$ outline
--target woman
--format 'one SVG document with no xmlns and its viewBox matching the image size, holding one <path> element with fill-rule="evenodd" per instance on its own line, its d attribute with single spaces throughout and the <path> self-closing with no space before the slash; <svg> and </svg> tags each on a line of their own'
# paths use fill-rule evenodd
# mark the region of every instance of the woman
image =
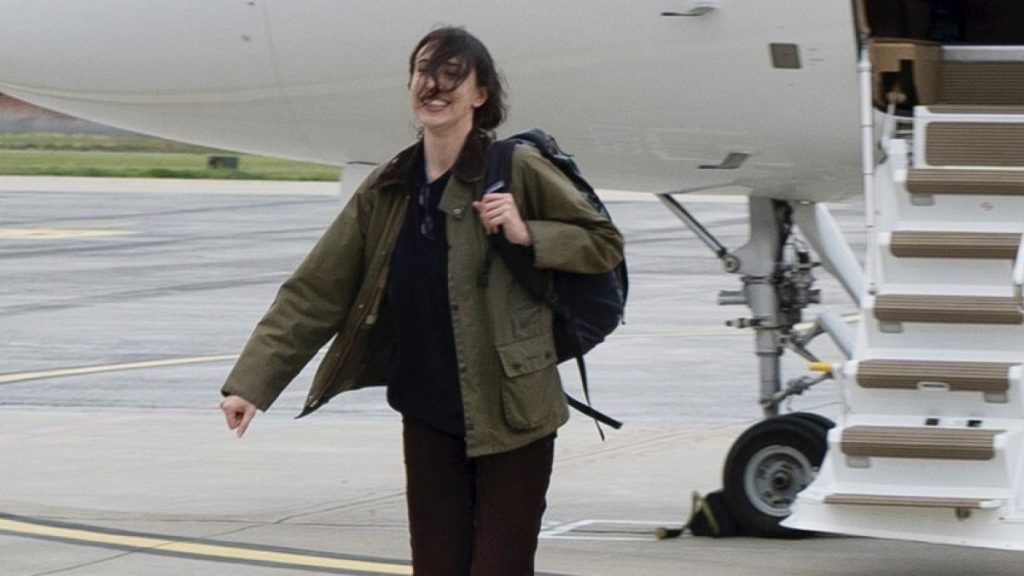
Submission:
<svg viewBox="0 0 1024 576">
<path fill-rule="evenodd" d="M 550 309 L 532 299 L 496 257 L 487 288 L 477 282 L 491 234 L 501 234 L 533 256 L 536 268 L 592 273 L 610 270 L 622 257 L 622 237 L 612 224 L 596 212 L 561 173 L 532 148 L 522 146 L 515 151 L 510 192 L 481 196 L 486 152 L 494 130 L 505 118 L 504 89 L 488 50 L 474 37 L 460 28 L 442 28 L 423 37 L 409 58 L 409 90 L 412 108 L 421 128 L 420 140 L 371 174 L 293 275 L 282 286 L 272 306 L 257 327 L 224 386 L 222 407 L 229 425 L 241 438 L 258 408 L 265 411 L 322 345 L 335 338 L 315 377 L 302 415 L 308 414 L 340 392 L 385 383 L 389 404 L 402 414 L 408 507 L 414 570 L 419 576 L 530 574 L 551 470 L 555 432 L 569 417 L 557 371 Z"/>
</svg>

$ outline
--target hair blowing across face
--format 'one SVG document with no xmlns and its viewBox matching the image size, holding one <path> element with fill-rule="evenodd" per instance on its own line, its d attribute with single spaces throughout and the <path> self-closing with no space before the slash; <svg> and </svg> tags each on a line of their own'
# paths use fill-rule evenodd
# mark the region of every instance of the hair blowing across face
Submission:
<svg viewBox="0 0 1024 576">
<path fill-rule="evenodd" d="M 455 27 L 445 27 L 434 30 L 421 39 L 409 57 L 409 71 L 410 79 L 416 67 L 416 57 L 424 47 L 430 47 L 430 57 L 423 67 L 422 73 L 433 80 L 433 88 L 426 93 L 418 95 L 423 98 L 429 98 L 444 90 L 450 90 L 458 86 L 474 71 L 478 87 L 485 89 L 488 96 L 486 102 L 474 111 L 474 128 L 490 133 L 504 121 L 507 111 L 502 78 L 496 70 L 492 57 L 482 42 L 464 29 Z M 453 60 L 459 63 L 459 69 L 454 79 L 450 75 L 450 67 L 445 66 Z"/>
</svg>

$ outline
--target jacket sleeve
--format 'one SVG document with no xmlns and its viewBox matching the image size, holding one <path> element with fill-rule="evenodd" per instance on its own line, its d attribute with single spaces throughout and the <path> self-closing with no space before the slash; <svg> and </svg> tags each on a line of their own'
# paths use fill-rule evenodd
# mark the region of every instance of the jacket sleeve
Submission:
<svg viewBox="0 0 1024 576">
<path fill-rule="evenodd" d="M 361 283 L 364 267 L 364 249 L 368 216 L 373 204 L 363 185 L 353 196 L 292 275 L 282 284 L 272 304 L 255 328 L 221 391 L 225 396 L 236 394 L 252 402 L 261 410 L 266 410 L 316 353 L 336 334 L 347 315 Z M 372 175 L 366 182 L 373 182 Z"/>
<path fill-rule="evenodd" d="M 567 177 L 536 150 L 528 146 L 519 146 L 514 151 L 512 185 L 513 190 L 519 189 L 526 205 L 519 208 L 524 213 L 533 241 L 535 267 L 581 273 L 599 273 L 609 271 L 623 259 L 623 237 L 613 223 L 593 208 Z"/>
</svg>

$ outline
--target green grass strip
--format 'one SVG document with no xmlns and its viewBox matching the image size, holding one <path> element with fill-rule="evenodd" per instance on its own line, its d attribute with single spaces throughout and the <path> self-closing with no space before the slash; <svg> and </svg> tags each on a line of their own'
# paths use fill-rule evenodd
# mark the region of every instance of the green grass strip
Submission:
<svg viewBox="0 0 1024 576">
<path fill-rule="evenodd" d="M 6 150 L 0 149 L 0 175 L 25 175 L 168 178 L 336 181 L 340 178 L 340 168 L 321 164 L 298 162 L 268 157 L 212 151 L 208 153 L 182 152 L 149 152 L 46 150 L 34 149 Z M 207 163 L 210 155 L 236 156 L 239 160 L 239 169 L 208 168 Z"/>
<path fill-rule="evenodd" d="M 0 133 L 0 150 L 29 150 L 74 151 L 137 152 L 176 152 L 213 154 L 220 152 L 214 149 L 140 135 L 64 134 L 66 133 Z"/>
</svg>

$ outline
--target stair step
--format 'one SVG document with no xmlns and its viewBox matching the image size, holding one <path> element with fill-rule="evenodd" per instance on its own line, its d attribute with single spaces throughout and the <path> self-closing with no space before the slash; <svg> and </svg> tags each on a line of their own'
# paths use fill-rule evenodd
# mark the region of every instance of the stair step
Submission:
<svg viewBox="0 0 1024 576">
<path fill-rule="evenodd" d="M 940 101 L 946 104 L 1015 105 L 1024 105 L 1024 61 L 959 61 L 946 59 L 942 65 L 940 93 Z"/>
<path fill-rule="evenodd" d="M 888 322 L 964 323 L 975 324 L 1019 324 L 1024 322 L 1021 299 L 1016 297 L 976 296 L 924 295 L 885 294 L 875 297 L 874 314 L 879 321 Z"/>
<path fill-rule="evenodd" d="M 857 457 L 904 458 L 955 460 L 991 460 L 995 457 L 994 438 L 1005 431 L 991 429 L 880 426 L 858 425 L 846 428 L 842 431 L 841 447 L 844 454 Z"/>
<path fill-rule="evenodd" d="M 1005 501 L 999 499 L 977 498 L 937 497 L 911 496 L 875 495 L 844 493 L 834 493 L 826 496 L 824 500 L 826 504 L 847 505 L 886 506 L 936 508 L 991 509 L 1001 507 Z"/>
<path fill-rule="evenodd" d="M 1005 115 L 1018 116 L 1024 116 L 1024 106 L 986 105 L 944 104 L 933 104 L 925 106 L 926 110 L 932 115 L 978 115 L 1001 116 Z"/>
<path fill-rule="evenodd" d="M 979 166 L 1002 167 L 1024 167 L 1024 123 L 972 122 L 955 122 L 933 121 L 928 123 L 925 130 L 926 145 L 925 162 L 931 166 Z"/>
<path fill-rule="evenodd" d="M 947 386 L 950 391 L 965 391 L 997 394 L 1007 392 L 1010 386 L 1009 369 L 1019 364 L 999 362 L 963 362 L 941 361 L 885 360 L 865 360 L 858 363 L 856 379 L 860 387 L 882 389 L 918 389 L 921 384 L 935 383 Z"/>
<path fill-rule="evenodd" d="M 891 233 L 890 250 L 893 255 L 899 257 L 939 258 L 1015 259 L 1022 234 L 1014 233 L 944 232 L 927 231 L 898 231 Z"/>
<path fill-rule="evenodd" d="M 917 194 L 1007 195 L 1024 195 L 1024 172 L 1012 171 L 931 169 L 911 169 L 908 173 L 906 185 L 909 192 Z"/>
</svg>

